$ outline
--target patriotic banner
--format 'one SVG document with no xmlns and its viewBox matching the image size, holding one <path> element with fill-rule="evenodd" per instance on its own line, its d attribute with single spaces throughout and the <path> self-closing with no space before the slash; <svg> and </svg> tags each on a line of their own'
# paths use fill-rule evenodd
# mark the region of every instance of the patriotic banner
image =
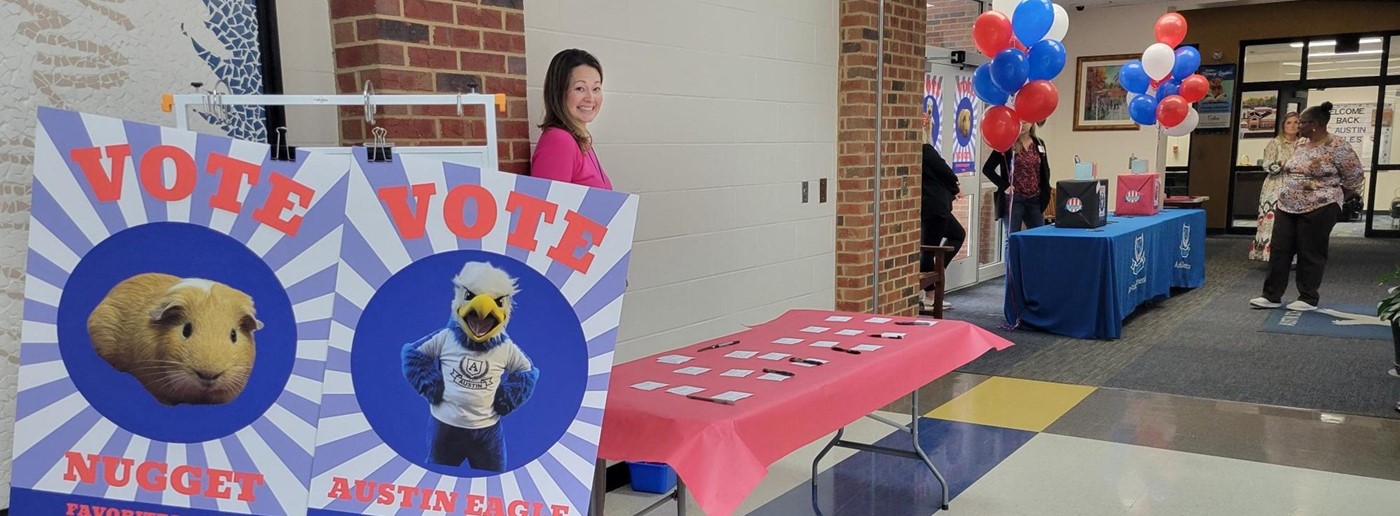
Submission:
<svg viewBox="0 0 1400 516">
<path fill-rule="evenodd" d="M 931 74 L 926 75 L 922 109 L 924 124 L 928 129 L 928 143 L 932 144 L 939 153 L 943 154 L 942 137 L 942 101 L 943 77 Z"/>
<path fill-rule="evenodd" d="M 347 214 L 311 493 L 311 514 L 520 514 L 561 516 L 587 513 L 637 208 L 636 196 L 407 156 L 395 156 L 395 162 L 368 163 L 364 149 L 356 148 L 347 193 L 353 210 Z"/>
<path fill-rule="evenodd" d="M 956 126 L 954 130 L 954 151 L 951 165 L 956 174 L 976 173 L 977 122 L 979 106 L 979 102 L 974 94 L 971 76 L 955 75 L 956 87 L 956 95 L 955 114 Z"/>
<path fill-rule="evenodd" d="M 348 159 L 298 153 L 294 161 L 270 161 L 268 145 L 41 107 L 36 127 L 33 189 L 16 414 L 11 509 L 14 514 L 120 515 L 139 514 L 305 514 L 345 204 Z"/>
</svg>

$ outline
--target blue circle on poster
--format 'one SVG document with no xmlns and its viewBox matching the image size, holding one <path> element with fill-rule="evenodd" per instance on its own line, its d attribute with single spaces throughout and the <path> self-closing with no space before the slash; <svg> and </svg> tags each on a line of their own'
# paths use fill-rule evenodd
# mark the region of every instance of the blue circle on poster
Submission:
<svg viewBox="0 0 1400 516">
<path fill-rule="evenodd" d="M 973 135 L 975 128 L 975 122 L 973 114 L 973 107 L 971 97 L 964 97 L 960 99 L 956 108 L 957 117 L 955 131 L 956 140 L 959 147 L 965 147 L 971 144 Z"/>
<path fill-rule="evenodd" d="M 545 276 L 511 257 L 483 251 L 449 251 L 415 261 L 393 275 L 379 287 L 359 318 L 351 350 L 351 375 L 356 398 L 373 431 L 400 456 L 431 471 L 458 477 L 486 477 L 519 468 L 538 458 L 558 442 L 578 414 L 587 385 L 588 354 L 582 328 L 571 304 Z M 463 353 L 458 334 L 448 328 L 456 325 L 452 305 L 457 290 L 453 281 L 469 262 L 483 262 L 514 279 L 518 292 L 506 303 L 514 306 L 503 323 L 509 340 L 539 374 L 531 396 L 516 409 L 492 423 L 494 394 L 501 385 L 501 373 L 520 366 L 519 357 L 504 344 L 490 351 Z M 428 401 L 409 380 L 410 372 L 417 378 L 431 370 L 442 376 L 443 400 L 437 408 L 439 414 L 453 414 L 455 426 L 440 422 Z M 434 337 L 442 338 L 425 350 L 435 354 L 432 367 L 416 367 L 404 357 L 407 344 L 417 349 Z M 504 446 L 503 464 L 492 464 L 502 458 L 495 446 Z M 475 274 L 466 281 L 477 283 Z M 464 421 L 474 429 L 463 428 Z"/>
<path fill-rule="evenodd" d="M 64 284 L 56 321 L 60 351 L 71 380 L 95 410 L 123 429 L 156 441 L 186 443 L 202 442 L 230 435 L 257 420 L 282 395 L 293 368 L 297 343 L 296 322 L 288 295 L 274 272 L 243 243 L 206 227 L 184 223 L 163 222 L 135 226 L 112 235 L 87 252 Z"/>
</svg>

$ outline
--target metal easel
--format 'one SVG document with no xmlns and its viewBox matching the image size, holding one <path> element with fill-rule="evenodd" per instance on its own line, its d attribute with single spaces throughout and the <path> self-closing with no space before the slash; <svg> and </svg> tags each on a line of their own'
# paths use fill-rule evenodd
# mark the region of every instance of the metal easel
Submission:
<svg viewBox="0 0 1400 516">
<path fill-rule="evenodd" d="M 486 145 L 480 151 L 484 158 L 483 168 L 499 170 L 497 127 L 497 114 L 506 111 L 506 96 L 502 94 L 466 93 L 448 94 L 375 94 L 372 83 L 366 81 L 363 94 L 311 95 L 232 95 L 214 91 L 202 93 L 162 95 L 162 111 L 174 113 L 177 129 L 188 130 L 189 107 L 200 106 L 222 117 L 226 106 L 364 106 L 364 122 L 375 126 L 375 113 L 379 106 L 456 106 L 458 116 L 463 116 L 465 106 L 482 105 L 485 119 Z M 285 128 L 277 128 L 278 146 L 286 145 Z M 377 131 L 374 144 L 383 143 L 384 131 Z M 395 153 L 412 154 L 414 148 L 395 149 Z"/>
</svg>

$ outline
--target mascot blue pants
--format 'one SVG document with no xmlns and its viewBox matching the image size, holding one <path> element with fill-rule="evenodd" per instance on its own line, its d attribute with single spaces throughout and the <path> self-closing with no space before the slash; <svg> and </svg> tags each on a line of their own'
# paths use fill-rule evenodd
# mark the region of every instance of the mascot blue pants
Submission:
<svg viewBox="0 0 1400 516">
<path fill-rule="evenodd" d="M 429 462 L 451 466 L 461 466 L 464 462 L 473 469 L 498 472 L 505 471 L 506 447 L 499 423 L 482 429 L 466 429 L 447 424 L 434 418 L 429 438 L 430 446 Z"/>
</svg>

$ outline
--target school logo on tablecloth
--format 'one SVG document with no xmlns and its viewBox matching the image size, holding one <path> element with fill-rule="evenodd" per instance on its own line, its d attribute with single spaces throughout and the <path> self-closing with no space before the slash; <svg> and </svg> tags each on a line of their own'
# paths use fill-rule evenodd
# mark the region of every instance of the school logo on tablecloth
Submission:
<svg viewBox="0 0 1400 516">
<path fill-rule="evenodd" d="M 1147 261 L 1144 239 L 1146 235 L 1140 234 L 1134 239 L 1134 252 L 1130 266 L 1131 270 L 1134 275 L 1140 274 L 1146 267 Z"/>
<path fill-rule="evenodd" d="M 1179 248 L 1181 258 L 1188 258 L 1191 252 L 1191 242 L 1190 238 L 1191 234 L 1191 228 L 1190 224 L 1183 224 Z"/>
<path fill-rule="evenodd" d="M 14 514 L 301 514 L 305 513 L 340 242 L 348 159 L 299 153 L 294 161 L 270 161 L 267 145 L 42 107 L 36 125 L 33 191 L 15 432 L 12 508 Z"/>
</svg>

